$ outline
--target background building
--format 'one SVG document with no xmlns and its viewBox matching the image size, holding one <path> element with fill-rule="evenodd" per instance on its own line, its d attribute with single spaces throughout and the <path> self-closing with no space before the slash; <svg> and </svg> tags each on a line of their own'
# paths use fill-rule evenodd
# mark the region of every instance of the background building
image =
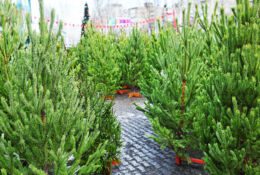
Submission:
<svg viewBox="0 0 260 175">
<path fill-rule="evenodd" d="M 111 26 L 116 31 L 120 31 L 122 27 L 127 31 L 131 31 L 132 27 L 137 25 L 138 26 L 145 31 L 149 32 L 154 28 L 156 31 L 157 26 L 154 21 L 149 21 L 149 19 L 160 19 L 162 23 L 169 22 L 169 23 L 173 22 L 175 18 L 178 19 L 179 25 L 181 25 L 182 17 L 182 10 L 187 8 L 189 0 L 113 0 L 80 0 L 76 1 L 66 0 L 44 0 L 44 8 L 46 21 L 50 18 L 51 9 L 55 9 L 56 17 L 56 21 L 64 21 L 63 34 L 65 39 L 66 45 L 76 45 L 80 39 L 81 28 L 84 12 L 84 5 L 86 1 L 89 5 L 90 15 L 90 20 L 97 26 L 110 26 L 107 28 L 99 27 L 104 31 L 108 31 Z M 33 28 L 38 31 L 38 18 L 39 20 L 38 4 L 38 0 L 11 0 L 26 12 L 31 12 L 33 19 Z M 194 16 L 195 12 L 194 4 L 196 3 L 200 5 L 208 3 L 209 15 L 210 18 L 214 8 L 216 0 L 192 0 L 193 7 L 191 13 L 191 21 Z M 231 13 L 231 9 L 235 4 L 237 0 L 219 0 L 219 6 L 223 6 L 226 10 L 226 13 Z M 56 30 L 58 25 L 55 25 L 54 30 Z M 167 15 L 169 14 L 175 14 L 173 15 Z M 147 21 L 143 23 L 142 21 Z"/>
<path fill-rule="evenodd" d="M 182 20 L 182 13 L 183 9 L 187 9 L 189 2 L 192 2 L 191 15 L 191 22 L 195 15 L 195 4 L 202 5 L 208 4 L 208 11 L 209 19 L 212 14 L 214 10 L 215 4 L 217 0 L 192 0 L 194 1 L 186 0 L 155 0 L 137 1 L 133 0 L 130 2 L 126 1 L 121 5 L 122 1 L 116 0 L 111 1 L 105 0 L 97 0 L 96 9 L 93 14 L 92 21 L 96 24 L 106 25 L 109 24 L 117 25 L 121 25 L 120 20 L 117 19 L 129 19 L 128 22 L 131 23 L 137 23 L 149 19 L 153 19 L 165 16 L 161 19 L 162 23 L 167 22 L 173 22 L 174 18 L 176 18 L 181 26 Z M 236 0 L 219 0 L 219 8 L 224 7 L 227 13 L 231 13 L 231 7 L 235 6 Z M 154 25 L 152 21 L 148 24 L 144 24 L 138 26 L 145 30 L 151 28 L 151 25 Z M 106 4 L 102 4 L 102 2 L 106 2 Z M 202 14 L 202 11 L 199 12 Z M 168 15 L 173 14 L 175 15 Z"/>
</svg>

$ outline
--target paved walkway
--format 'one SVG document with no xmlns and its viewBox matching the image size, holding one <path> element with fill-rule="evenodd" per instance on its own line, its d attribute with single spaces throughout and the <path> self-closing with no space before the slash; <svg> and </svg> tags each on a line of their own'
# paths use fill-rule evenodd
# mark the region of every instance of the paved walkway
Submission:
<svg viewBox="0 0 260 175">
<path fill-rule="evenodd" d="M 144 106 L 144 99 L 138 99 L 134 98 L 130 99 L 125 96 L 118 96 L 115 101 L 114 110 L 122 127 L 122 135 L 123 145 L 121 157 L 121 165 L 113 169 L 113 175 L 199 175 L 204 174 L 200 166 L 194 165 L 189 165 L 176 166 L 174 161 L 175 153 L 168 149 L 161 150 L 159 145 L 151 139 L 150 140 L 149 135 L 154 135 L 150 125 L 149 120 L 145 117 L 143 113 L 135 109 L 134 103 L 140 106 Z"/>
</svg>

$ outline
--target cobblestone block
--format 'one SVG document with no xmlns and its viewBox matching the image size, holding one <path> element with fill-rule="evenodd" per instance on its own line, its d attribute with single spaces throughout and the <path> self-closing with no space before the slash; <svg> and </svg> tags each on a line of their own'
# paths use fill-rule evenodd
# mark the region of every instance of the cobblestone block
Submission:
<svg viewBox="0 0 260 175">
<path fill-rule="evenodd" d="M 149 137 L 152 135 L 155 136 L 153 132 L 149 121 L 146 117 L 142 112 L 136 110 L 133 104 L 135 102 L 140 105 L 143 105 L 145 99 L 130 99 L 126 96 L 118 96 L 115 101 L 114 110 L 119 122 L 121 123 L 122 131 L 122 137 L 123 145 L 121 157 L 122 162 L 119 167 L 114 167 L 112 174 L 115 175 L 205 175 L 206 173 L 200 167 L 186 166 L 176 166 L 174 162 L 174 152 L 167 148 L 165 150 L 161 150 L 159 145 Z"/>
<path fill-rule="evenodd" d="M 144 167 L 139 165 L 137 168 L 143 173 L 145 172 L 145 168 Z"/>
<path fill-rule="evenodd" d="M 143 160 L 144 159 L 140 158 L 140 154 L 139 152 L 138 157 L 137 155 L 134 159 L 138 162 L 139 162 L 139 163 L 143 161 Z"/>
<path fill-rule="evenodd" d="M 135 167 L 139 165 L 134 159 L 132 162 L 131 160 L 131 164 Z"/>
<path fill-rule="evenodd" d="M 143 163 L 142 161 L 142 165 L 145 167 L 147 167 L 151 166 L 149 163 L 144 161 Z"/>
<path fill-rule="evenodd" d="M 136 169 L 132 166 L 130 165 L 126 168 L 130 171 L 134 171 Z"/>
</svg>

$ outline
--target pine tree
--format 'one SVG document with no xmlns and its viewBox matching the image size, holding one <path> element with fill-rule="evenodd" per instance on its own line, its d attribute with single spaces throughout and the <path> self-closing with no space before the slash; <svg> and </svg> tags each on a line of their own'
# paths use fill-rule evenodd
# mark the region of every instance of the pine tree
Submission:
<svg viewBox="0 0 260 175">
<path fill-rule="evenodd" d="M 114 36 L 112 33 L 105 35 L 97 31 L 92 28 L 88 28 L 88 29 L 81 41 L 78 47 L 79 51 L 78 51 L 83 71 L 85 72 L 85 76 L 89 77 L 97 86 L 96 90 L 104 95 L 113 95 L 118 87 L 120 83 L 121 76 L 121 72 L 118 64 L 119 54 L 116 44 L 114 42 Z"/>
<path fill-rule="evenodd" d="M 51 15 L 51 22 L 48 29 L 44 21 L 43 6 L 42 0 L 40 0 L 40 20 L 39 25 L 40 31 L 39 35 L 32 31 L 29 16 L 27 18 L 28 33 L 30 42 L 27 47 L 16 50 L 8 50 L 7 55 L 12 55 L 11 63 L 8 66 L 8 78 L 5 85 L 6 96 L 1 96 L 0 119 L 0 168 L 2 174 L 40 174 L 38 175 L 49 174 L 61 175 L 70 174 L 90 174 L 97 171 L 102 165 L 101 159 L 106 153 L 105 148 L 107 141 L 95 145 L 95 143 L 100 133 L 95 121 L 98 114 L 91 110 L 89 104 L 84 108 L 85 99 L 80 97 L 78 83 L 75 76 L 76 71 L 72 66 L 76 60 L 75 59 L 66 57 L 65 47 L 63 48 L 63 40 L 61 36 L 61 24 L 57 34 L 53 34 L 52 30 L 54 22 L 54 11 Z M 1 45 L 15 45 L 14 40 L 1 40 Z M 2 20 L 2 25 L 8 27 L 10 20 L 6 21 Z M 11 29 L 10 28 L 5 31 L 15 30 L 15 32 L 21 32 L 17 28 Z M 4 6 L 9 6 L 8 2 L 4 2 Z M 82 158 L 85 155 L 86 159 Z"/>
<path fill-rule="evenodd" d="M 22 28 L 22 19 L 20 13 L 15 7 L 13 4 L 9 3 L 8 4 L 6 0 L 0 2 L 0 26 L 2 30 L 0 34 L 0 61 L 1 59 L 0 66 L 0 96 L 5 94 L 5 92 L 3 88 L 4 82 L 8 80 L 9 78 L 9 63 L 11 62 L 13 53 L 23 46 L 22 46 L 25 41 L 25 38 L 19 30 L 20 29 Z"/>
<path fill-rule="evenodd" d="M 159 71 L 161 71 L 161 66 L 159 66 L 160 64 L 158 61 L 158 57 L 164 57 L 165 54 L 169 53 L 172 48 L 171 46 L 170 46 L 173 41 L 176 33 L 173 31 L 172 26 L 170 26 L 166 25 L 162 27 L 160 22 L 158 22 L 159 28 L 159 29 L 158 33 L 153 32 L 150 38 L 149 42 L 150 44 L 146 46 L 147 51 L 148 55 L 148 61 L 149 65 L 151 65 Z M 149 68 L 148 71 L 150 70 Z"/>
<path fill-rule="evenodd" d="M 93 126 L 99 126 L 100 133 L 95 141 L 95 143 L 91 149 L 94 151 L 96 150 L 96 146 L 103 143 L 108 142 L 105 147 L 106 152 L 101 159 L 102 167 L 96 172 L 107 173 L 111 171 L 110 167 L 113 160 L 118 160 L 120 152 L 120 148 L 122 144 L 121 141 L 121 129 L 119 124 L 113 112 L 113 102 L 105 101 L 102 95 L 97 93 L 96 87 L 95 87 L 94 83 L 89 80 L 87 76 L 84 76 L 84 71 L 80 71 L 79 76 L 81 81 L 80 90 L 81 93 L 86 99 L 84 107 L 88 108 L 96 114 L 96 117 Z M 87 155 L 82 158 L 88 158 Z"/>
<path fill-rule="evenodd" d="M 89 8 L 87 3 L 85 3 L 84 12 L 84 18 L 82 22 L 81 36 L 82 34 L 83 36 L 85 32 L 85 28 L 88 26 L 86 26 L 88 22 L 90 17 L 89 12 Z"/>
<path fill-rule="evenodd" d="M 80 80 L 80 91 L 82 96 L 87 99 L 84 106 L 90 106 L 90 109 L 96 113 L 97 117 L 96 117 L 94 126 L 99 126 L 100 133 L 95 142 L 95 146 L 96 145 L 103 143 L 107 141 L 108 143 L 105 147 L 106 153 L 102 157 L 102 166 L 97 172 L 104 173 L 109 173 L 111 170 L 111 162 L 118 159 L 120 151 L 121 143 L 121 129 L 119 124 L 113 112 L 113 102 L 109 101 L 105 101 L 104 95 L 112 95 L 117 88 L 119 84 L 120 76 L 121 75 L 117 66 L 117 60 L 118 55 L 115 38 L 113 34 L 104 35 L 96 31 L 92 28 L 88 28 L 88 29 L 81 41 L 81 43 L 75 48 L 71 49 L 71 54 L 75 55 L 79 58 L 77 62 L 78 67 L 80 67 L 78 75 Z M 101 84 L 106 87 L 100 86 L 103 79 L 108 82 L 105 84 Z M 97 148 L 93 145 L 94 152 Z M 96 65 L 101 64 L 97 67 L 92 67 Z M 96 71 L 90 72 L 90 69 Z"/>
<path fill-rule="evenodd" d="M 117 48 L 119 53 L 119 57 L 118 62 L 120 69 L 121 73 L 121 77 L 120 84 L 122 86 L 127 85 L 128 81 L 127 78 L 128 66 L 129 66 L 126 62 L 125 56 L 126 54 L 126 49 L 128 45 L 129 39 L 129 38 L 125 32 L 121 32 L 117 39 L 115 40 L 117 40 L 116 45 L 117 43 Z"/>
<path fill-rule="evenodd" d="M 122 80 L 124 84 L 127 84 L 132 86 L 137 87 L 141 76 L 145 76 L 147 64 L 147 56 L 146 45 L 145 34 L 144 34 L 136 28 L 134 28 L 131 32 L 130 36 L 127 37 L 129 38 L 122 39 L 122 43 L 120 51 L 122 55 L 121 56 L 120 63 L 120 68 L 122 71 Z"/>
<path fill-rule="evenodd" d="M 196 29 L 196 26 L 191 26 L 189 22 L 190 20 L 189 9 L 187 13 L 183 12 L 184 17 L 183 26 L 180 33 L 177 33 L 173 28 L 172 31 L 162 29 L 158 39 L 158 44 L 154 46 L 158 56 L 157 61 L 160 65 L 151 65 L 151 75 L 149 79 L 142 79 L 141 86 L 142 92 L 148 101 L 145 108 L 143 109 L 148 117 L 149 117 L 156 135 L 154 139 L 162 145 L 162 147 L 170 147 L 175 151 L 177 155 L 184 157 L 189 161 L 189 151 L 198 149 L 196 139 L 193 132 L 193 122 L 196 111 L 196 98 L 198 94 L 200 83 L 199 79 L 203 72 L 203 64 L 201 60 L 201 56 L 203 52 L 204 44 L 204 37 L 202 33 Z"/>
<path fill-rule="evenodd" d="M 244 174 L 257 174 L 260 172 L 259 165 L 259 150 L 260 144 L 259 140 L 260 128 L 260 69 L 260 19 L 260 1 L 256 0 L 251 3 L 247 0 L 238 0 L 236 8 L 234 7 L 232 16 L 226 16 L 223 7 L 218 16 L 214 15 L 211 23 L 205 18 L 201 20 L 201 25 L 208 37 L 208 54 L 211 59 L 209 66 L 209 74 L 204 80 L 204 87 L 199 98 L 201 111 L 201 115 L 196 118 L 195 127 L 197 135 L 200 140 L 201 148 L 205 153 L 206 168 L 210 174 L 216 175 L 223 174 L 231 175 Z"/>
</svg>

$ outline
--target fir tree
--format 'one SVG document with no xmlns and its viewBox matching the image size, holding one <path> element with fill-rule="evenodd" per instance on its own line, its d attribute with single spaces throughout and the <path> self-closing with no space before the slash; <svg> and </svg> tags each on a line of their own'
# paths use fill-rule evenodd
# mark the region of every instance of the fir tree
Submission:
<svg viewBox="0 0 260 175">
<path fill-rule="evenodd" d="M 149 41 L 150 44 L 146 46 L 147 51 L 148 55 L 148 61 L 149 65 L 150 65 L 159 71 L 161 71 L 161 67 L 159 62 L 158 61 L 158 57 L 163 57 L 170 52 L 172 48 L 171 44 L 174 42 L 175 38 L 174 38 L 176 33 L 173 31 L 172 26 L 167 26 L 162 27 L 160 22 L 159 23 L 158 21 L 159 29 L 158 33 L 153 32 L 151 36 Z M 148 71 L 150 70 L 148 67 Z"/>
<path fill-rule="evenodd" d="M 88 22 L 90 17 L 89 14 L 89 8 L 87 3 L 85 3 L 84 12 L 84 18 L 82 22 L 81 36 L 82 34 L 83 36 L 85 32 L 85 28 L 88 26 L 86 26 Z"/>
<path fill-rule="evenodd" d="M 0 26 L 2 30 L 0 34 L 0 96 L 5 94 L 3 83 L 9 79 L 9 63 L 11 62 L 14 51 L 15 52 L 20 48 L 21 48 L 25 40 L 25 36 L 22 36 L 22 32 L 20 31 L 22 27 L 22 22 L 21 13 L 17 10 L 13 4 L 9 3 L 5 0 L 0 2 Z"/>
<path fill-rule="evenodd" d="M 209 67 L 209 72 L 207 77 L 205 77 L 203 90 L 199 99 L 199 105 L 202 111 L 196 120 L 194 128 L 196 129 L 198 138 L 200 139 L 201 147 L 205 153 L 206 168 L 210 174 L 216 175 L 223 174 L 231 175 L 244 174 L 256 174 L 260 172 L 259 167 L 259 150 L 260 144 L 259 139 L 260 127 L 260 83 L 259 85 L 260 77 L 260 19 L 259 21 L 260 7 L 259 0 L 253 1 L 251 5 L 248 0 L 238 0 L 236 8 L 234 8 L 232 16 L 226 16 L 223 7 L 218 16 L 214 15 L 211 23 L 205 18 L 201 20 L 201 25 L 209 37 L 208 54 L 211 59 Z"/>
<path fill-rule="evenodd" d="M 112 34 L 104 35 L 100 32 L 96 31 L 92 28 L 89 28 L 82 39 L 78 47 L 79 51 L 78 51 L 80 59 L 82 65 L 82 69 L 85 73 L 84 77 L 85 76 L 89 77 L 95 84 L 97 84 L 96 90 L 104 95 L 113 95 L 118 87 L 120 83 L 121 73 L 118 63 L 119 53 L 116 45 L 114 42 L 114 35 Z"/>
<path fill-rule="evenodd" d="M 120 48 L 121 55 L 120 63 L 120 68 L 122 71 L 122 80 L 124 84 L 127 84 L 135 87 L 138 86 L 139 81 L 141 77 L 141 76 L 145 76 L 147 64 L 147 53 L 146 46 L 145 35 L 136 28 L 134 28 L 128 38 L 123 39 L 122 45 L 120 45 L 121 49 Z"/>
<path fill-rule="evenodd" d="M 86 100 L 83 106 L 95 113 L 97 117 L 95 119 L 93 126 L 99 126 L 100 133 L 95 141 L 95 143 L 91 149 L 93 151 L 97 150 L 95 146 L 103 143 L 108 142 L 105 147 L 106 152 L 101 159 L 102 167 L 96 172 L 107 173 L 111 171 L 111 162 L 118 159 L 120 151 L 121 143 L 121 129 L 119 124 L 113 112 L 113 103 L 105 100 L 101 94 L 97 93 L 96 87 L 94 83 L 84 74 L 84 70 L 79 71 L 79 76 L 81 81 L 80 86 L 80 90 L 81 94 Z M 82 157 L 88 159 L 88 153 Z"/>
<path fill-rule="evenodd" d="M 71 54 L 77 56 L 78 58 L 77 64 L 79 68 L 78 76 L 80 81 L 80 90 L 81 94 L 86 100 L 84 107 L 90 106 L 91 111 L 96 113 L 97 117 L 95 118 L 95 122 L 94 126 L 99 126 L 100 133 L 95 142 L 96 145 L 103 143 L 107 141 L 108 143 L 105 147 L 106 153 L 102 157 L 102 167 L 97 171 L 103 173 L 107 173 L 111 171 L 111 162 L 118 159 L 120 151 L 121 143 L 121 129 L 119 124 L 112 110 L 113 102 L 109 101 L 105 101 L 104 95 L 112 95 L 118 86 L 119 85 L 120 75 L 121 75 L 116 63 L 118 55 L 117 48 L 115 44 L 115 37 L 111 32 L 108 36 L 100 34 L 92 28 L 88 28 L 87 32 L 86 32 L 81 40 L 80 44 L 75 48 L 71 49 Z M 93 144 L 93 152 L 97 149 Z M 104 85 L 103 80 L 107 82 Z M 88 158 L 87 155 L 83 158 Z M 92 67 L 96 65 L 100 66 Z M 95 70 L 96 72 L 92 71 L 90 70 Z"/>
<path fill-rule="evenodd" d="M 158 56 L 157 61 L 160 65 L 151 65 L 151 75 L 149 79 L 142 79 L 141 86 L 142 92 L 148 101 L 144 110 L 146 114 L 150 119 L 154 130 L 157 135 L 153 138 L 164 147 L 170 147 L 175 151 L 177 155 L 184 157 L 189 161 L 189 151 L 195 149 L 196 151 L 198 145 L 193 132 L 193 123 L 196 112 L 196 98 L 198 94 L 200 83 L 199 79 L 203 72 L 203 65 L 201 58 L 204 46 L 204 38 L 202 33 L 196 29 L 196 26 L 191 26 L 189 22 L 190 18 L 189 9 L 187 13 L 183 12 L 184 17 L 183 26 L 180 33 L 177 33 L 173 28 L 171 32 L 170 30 L 161 31 L 156 45 L 153 47 L 159 47 L 155 52 Z M 202 42 L 199 44 L 196 42 Z"/>
<path fill-rule="evenodd" d="M 67 58 L 61 35 L 61 24 L 57 34 L 53 34 L 52 30 L 54 22 L 54 12 L 52 12 L 50 27 L 44 22 L 43 5 L 42 0 L 40 0 L 40 20 L 39 25 L 40 31 L 39 35 L 32 31 L 29 16 L 27 18 L 28 33 L 30 41 L 29 45 L 25 48 L 6 53 L 7 54 L 12 54 L 12 62 L 9 66 L 8 78 L 5 84 L 6 96 L 1 96 L 0 121 L 0 166 L 2 174 L 53 174 L 57 175 L 74 174 L 89 174 L 95 172 L 102 166 L 101 162 L 101 158 L 105 153 L 105 148 L 107 141 L 97 144 L 94 151 L 94 145 L 99 135 L 98 126 L 95 125 L 95 121 L 98 114 L 91 110 L 89 104 L 83 109 L 84 99 L 80 97 L 78 83 L 75 77 L 76 71 L 72 66 L 76 60 L 72 58 Z M 12 38 L 11 41 L 1 40 L 1 45 L 14 45 Z M 3 27 L 5 24 L 11 21 L 3 21 Z M 82 158 L 85 155 L 86 159 Z"/>
</svg>

